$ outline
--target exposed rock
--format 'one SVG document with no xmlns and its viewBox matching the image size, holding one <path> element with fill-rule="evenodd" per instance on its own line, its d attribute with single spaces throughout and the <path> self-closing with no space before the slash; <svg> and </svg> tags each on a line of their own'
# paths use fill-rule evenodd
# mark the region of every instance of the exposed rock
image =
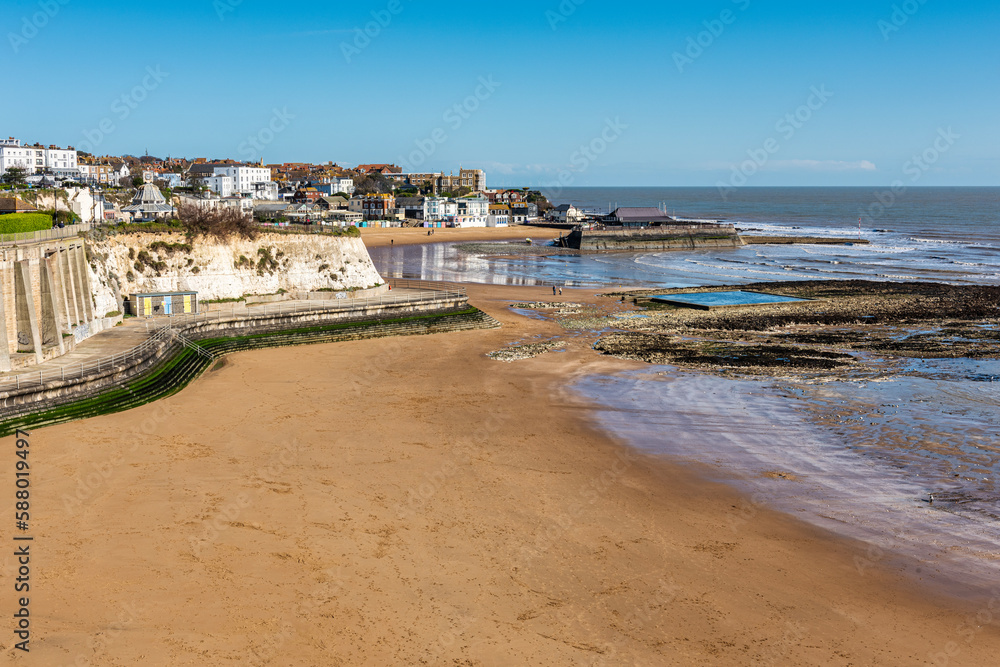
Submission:
<svg viewBox="0 0 1000 667">
<path fill-rule="evenodd" d="M 102 240 L 89 241 L 91 275 L 96 299 L 95 311 L 106 312 L 118 309 L 112 275 L 118 278 L 120 292 L 124 295 L 140 292 L 197 291 L 201 300 L 236 299 L 248 295 L 276 294 L 280 291 L 306 291 L 364 289 L 383 283 L 361 238 L 312 235 L 290 235 L 262 234 L 254 240 L 236 239 L 223 243 L 202 238 L 190 241 L 182 234 L 139 233 L 110 236 Z"/>
<path fill-rule="evenodd" d="M 510 362 L 533 358 L 553 349 L 562 349 L 563 345 L 556 342 L 550 341 L 548 342 L 511 346 L 488 354 L 491 359 L 504 362 Z"/>
</svg>

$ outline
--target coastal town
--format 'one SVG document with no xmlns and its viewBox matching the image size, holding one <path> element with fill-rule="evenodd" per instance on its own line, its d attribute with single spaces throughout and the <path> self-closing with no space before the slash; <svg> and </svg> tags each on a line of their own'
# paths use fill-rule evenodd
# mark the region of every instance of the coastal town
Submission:
<svg viewBox="0 0 1000 667">
<path fill-rule="evenodd" d="M 0 141 L 0 188 L 27 193 L 34 202 L 40 193 L 62 191 L 66 195 L 42 197 L 48 206 L 19 202 L 18 208 L 0 213 L 21 213 L 49 208 L 55 211 L 62 209 L 81 222 L 146 222 L 174 218 L 180 208 L 187 206 L 210 210 L 234 210 L 265 225 L 280 226 L 292 224 L 374 227 L 412 227 L 499 228 L 547 219 L 572 223 L 582 216 L 573 205 L 552 206 L 540 191 L 528 189 L 489 189 L 485 170 L 460 168 L 457 172 L 406 173 L 394 164 L 363 164 L 350 168 L 336 164 L 284 163 L 280 164 L 248 163 L 225 159 L 155 157 L 150 155 L 96 156 L 68 147 L 24 142 L 12 137 Z"/>
</svg>

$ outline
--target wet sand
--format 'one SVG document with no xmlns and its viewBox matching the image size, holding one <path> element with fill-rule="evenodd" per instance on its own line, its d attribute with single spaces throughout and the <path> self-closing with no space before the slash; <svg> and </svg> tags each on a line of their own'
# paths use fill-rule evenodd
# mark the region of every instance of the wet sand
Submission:
<svg viewBox="0 0 1000 667">
<path fill-rule="evenodd" d="M 749 664 L 840 665 L 991 665 L 1000 650 L 1000 599 L 943 599 L 915 586 L 893 558 L 751 503 L 726 486 L 702 481 L 694 470 L 636 454 L 592 426 L 590 406 L 564 389 L 573 378 L 596 372 L 645 366 L 596 356 L 589 337 L 569 338 L 568 349 L 507 365 L 484 355 L 514 342 L 534 342 L 564 333 L 554 323 L 510 313 L 509 302 L 552 299 L 547 288 L 469 287 L 472 301 L 505 324 L 497 330 L 241 353 L 173 398 L 129 412 L 37 431 L 32 435 L 34 544 L 31 604 L 34 633 L 30 658 L 12 651 L 11 633 L 3 634 L 3 653 L 11 664 L 170 665 L 630 665 Z M 593 301 L 593 291 L 565 291 L 562 301 Z M 10 620 L 15 596 L 8 586 L 0 611 Z M 11 484 L 13 457 L 4 457 L 1 476 Z M 9 555 L 2 560 L 6 579 L 15 565 Z"/>
</svg>

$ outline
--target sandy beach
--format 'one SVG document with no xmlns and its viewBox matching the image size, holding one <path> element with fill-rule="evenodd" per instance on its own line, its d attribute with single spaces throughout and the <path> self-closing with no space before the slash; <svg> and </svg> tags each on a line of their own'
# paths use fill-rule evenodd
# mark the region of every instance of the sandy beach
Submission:
<svg viewBox="0 0 1000 667">
<path fill-rule="evenodd" d="M 67 665 L 747 665 L 991 665 L 1000 649 L 1000 601 L 940 598 L 916 585 L 903 563 L 749 502 L 727 487 L 702 481 L 696 471 L 638 455 L 593 428 L 587 405 L 564 389 L 569 379 L 592 372 L 641 367 L 633 362 L 598 358 L 586 338 L 570 339 L 567 350 L 505 365 L 484 355 L 514 342 L 549 338 L 562 332 L 551 322 L 514 315 L 507 307 L 512 301 L 552 298 L 547 288 L 469 287 L 472 302 L 503 322 L 504 329 L 241 353 L 171 399 L 130 412 L 37 431 L 32 436 L 36 535 L 31 596 L 34 634 L 30 657 L 13 650 L 9 632 L 2 641 L 8 664 Z M 563 298 L 594 302 L 593 291 L 568 291 Z M 0 610 L 10 620 L 15 596 L 7 594 Z M 13 480 L 12 457 L 4 458 L 3 478 Z M 10 553 L 2 560 L 6 578 L 16 567 Z"/>
<path fill-rule="evenodd" d="M 564 230 L 535 227 L 526 227 L 518 225 L 505 228 L 442 228 L 430 230 L 422 228 L 361 228 L 362 237 L 367 247 L 371 248 L 387 246 L 392 244 L 405 245 L 452 242 L 505 241 L 522 241 L 528 238 L 537 240 L 558 238 L 562 234 L 566 234 Z M 433 235 L 428 235 L 427 231 L 434 231 Z"/>
</svg>

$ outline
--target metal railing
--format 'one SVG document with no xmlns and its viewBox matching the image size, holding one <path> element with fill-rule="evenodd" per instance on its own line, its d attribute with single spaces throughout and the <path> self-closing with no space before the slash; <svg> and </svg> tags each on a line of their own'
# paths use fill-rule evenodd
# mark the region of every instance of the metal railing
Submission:
<svg viewBox="0 0 1000 667">
<path fill-rule="evenodd" d="M 20 374 L 0 382 L 0 391 L 18 390 L 27 387 L 44 385 L 45 382 L 70 380 L 117 367 L 144 357 L 161 343 L 166 342 L 172 337 L 168 326 L 157 331 L 139 345 L 120 354 L 116 354 L 87 363 L 72 364 L 49 370 L 40 370 L 36 372 Z"/>
<path fill-rule="evenodd" d="M 216 358 L 215 354 L 186 337 L 179 332 L 169 329 L 170 333 L 187 348 L 197 353 L 198 355 L 211 360 Z"/>
<path fill-rule="evenodd" d="M 390 281 L 390 286 L 395 282 L 414 284 L 393 286 L 399 289 L 418 289 L 425 293 L 419 294 L 395 294 L 391 291 L 377 297 L 357 298 L 349 298 L 349 292 L 331 292 L 329 300 L 293 301 L 247 305 L 233 303 L 229 309 L 221 308 L 197 314 L 166 315 L 146 320 L 147 332 L 161 325 L 167 319 L 170 327 L 184 326 L 193 324 L 215 322 L 242 317 L 274 317 L 312 312 L 334 312 L 362 310 L 378 306 L 426 303 L 450 298 L 457 299 L 467 298 L 466 289 L 459 288 L 440 289 L 441 284 L 425 283 L 418 281 Z M 435 289 L 427 289 L 432 284 Z"/>
<path fill-rule="evenodd" d="M 247 307 L 234 304 L 231 311 L 221 310 L 207 313 L 158 317 L 147 320 L 144 325 L 149 336 L 144 342 L 127 351 L 85 363 L 67 365 L 59 368 L 20 374 L 0 381 L 0 393 L 43 385 L 47 382 L 78 379 L 133 362 L 148 355 L 160 344 L 175 341 L 189 347 L 197 347 L 196 352 L 210 354 L 175 329 L 198 323 L 222 322 L 227 319 L 236 322 L 248 318 L 279 316 L 309 312 L 320 313 L 362 311 L 377 306 L 427 303 L 441 300 L 467 298 L 466 289 L 459 288 L 440 289 L 443 284 L 418 281 L 390 281 L 390 284 L 399 283 L 398 289 L 421 289 L 424 293 L 395 295 L 390 292 L 382 296 L 361 299 L 337 298 L 332 294 L 330 301 L 296 302 L 284 302 Z"/>
<path fill-rule="evenodd" d="M 80 223 L 78 224 L 68 225 L 63 228 L 55 228 L 48 230 L 7 234 L 0 234 L 0 244 L 26 243 L 67 238 L 76 236 L 80 233 L 89 231 L 94 226 L 89 223 Z"/>
</svg>

